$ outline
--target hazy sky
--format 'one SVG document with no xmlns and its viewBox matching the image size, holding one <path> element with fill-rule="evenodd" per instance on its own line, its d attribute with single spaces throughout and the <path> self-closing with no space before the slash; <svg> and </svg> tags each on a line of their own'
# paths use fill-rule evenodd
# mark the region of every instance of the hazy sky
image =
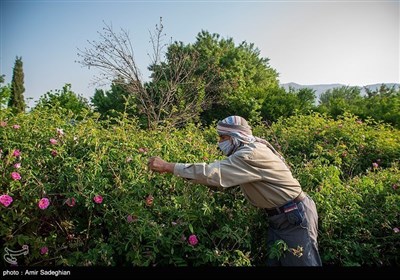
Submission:
<svg viewBox="0 0 400 280">
<path fill-rule="evenodd" d="M 84 68 L 78 63 L 77 49 L 88 47 L 87 40 L 99 40 L 98 32 L 104 27 L 103 21 L 112 25 L 115 31 L 122 29 L 128 30 L 135 49 L 135 56 L 144 74 L 150 61 L 147 54 L 152 52 L 149 32 L 155 30 L 155 26 L 162 16 L 166 35 L 176 41 L 181 41 L 186 44 L 194 42 L 198 33 L 203 30 L 218 34 L 224 38 L 232 38 L 236 44 L 246 41 L 255 45 L 260 51 L 262 57 L 269 58 L 269 65 L 279 73 L 280 83 L 296 82 L 303 85 L 340 83 L 351 86 L 356 85 L 361 86 L 377 83 L 400 83 L 400 6 L 399 1 L 198 1 L 87 1 L 76 1 L 2 0 L 0 6 L 0 74 L 5 75 L 6 83 L 10 83 L 16 56 L 22 56 L 24 74 L 25 98 L 30 98 L 30 106 L 47 92 L 61 89 L 66 83 L 70 83 L 74 92 L 88 98 L 92 97 L 96 87 L 91 84 L 93 77 L 97 74 L 96 70 Z"/>
</svg>

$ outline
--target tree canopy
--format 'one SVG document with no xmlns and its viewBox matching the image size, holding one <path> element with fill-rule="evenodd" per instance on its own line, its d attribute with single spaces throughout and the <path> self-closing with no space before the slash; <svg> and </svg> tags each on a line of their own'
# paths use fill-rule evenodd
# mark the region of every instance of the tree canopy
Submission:
<svg viewBox="0 0 400 280">
<path fill-rule="evenodd" d="M 86 98 L 76 94 L 71 90 L 71 84 L 65 84 L 61 90 L 50 91 L 41 97 L 37 103 L 34 109 L 40 109 L 44 107 L 49 108 L 56 108 L 61 110 L 65 110 L 73 112 L 77 117 L 84 112 L 91 110 L 90 106 Z"/>
</svg>

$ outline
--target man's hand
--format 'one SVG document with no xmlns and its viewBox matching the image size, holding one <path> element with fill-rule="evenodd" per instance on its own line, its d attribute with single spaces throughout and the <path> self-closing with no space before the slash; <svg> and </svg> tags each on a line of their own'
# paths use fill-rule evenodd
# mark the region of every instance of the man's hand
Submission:
<svg viewBox="0 0 400 280">
<path fill-rule="evenodd" d="M 151 157 L 150 157 L 148 161 L 148 166 L 150 170 L 161 173 L 167 173 L 165 172 L 172 173 L 173 173 L 174 169 L 175 163 L 170 163 L 165 161 L 159 157 L 155 156 Z"/>
</svg>

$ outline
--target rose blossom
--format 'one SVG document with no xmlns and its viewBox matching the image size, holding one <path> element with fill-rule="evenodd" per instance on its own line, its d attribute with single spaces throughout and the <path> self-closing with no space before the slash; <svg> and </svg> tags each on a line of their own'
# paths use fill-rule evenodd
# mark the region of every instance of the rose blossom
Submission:
<svg viewBox="0 0 400 280">
<path fill-rule="evenodd" d="M 3 121 L 0 122 L 0 127 L 4 127 L 7 126 L 7 122 Z"/>
<path fill-rule="evenodd" d="M 394 228 L 393 229 L 394 233 L 399 233 L 400 231 L 400 229 L 396 227 Z"/>
<path fill-rule="evenodd" d="M 70 197 L 72 198 L 68 198 L 65 202 L 69 207 L 74 207 L 76 203 L 76 201 L 74 197 Z"/>
<path fill-rule="evenodd" d="M 103 200 L 103 197 L 100 195 L 96 195 L 93 199 L 95 203 L 101 204 Z"/>
<path fill-rule="evenodd" d="M 57 140 L 53 138 L 52 137 L 49 141 L 51 145 L 53 145 L 57 144 Z"/>
<path fill-rule="evenodd" d="M 51 153 L 52 156 L 55 157 L 56 157 L 58 153 L 57 152 L 56 150 L 52 150 Z"/>
<path fill-rule="evenodd" d="M 13 156 L 15 157 L 19 157 L 21 154 L 20 150 L 17 149 L 13 151 Z"/>
<path fill-rule="evenodd" d="M 41 254 L 43 255 L 48 253 L 48 247 L 46 246 L 42 247 L 41 246 L 40 253 Z"/>
<path fill-rule="evenodd" d="M 15 169 L 19 169 L 21 167 L 21 163 L 16 163 L 13 165 Z"/>
<path fill-rule="evenodd" d="M 63 136 L 64 134 L 63 129 L 57 128 L 56 129 L 57 133 L 59 136 Z"/>
<path fill-rule="evenodd" d="M 193 234 L 189 236 L 188 241 L 190 245 L 195 246 L 198 242 L 197 236 L 194 234 Z"/>
<path fill-rule="evenodd" d="M 126 217 L 128 223 L 135 222 L 139 221 L 138 220 L 138 216 L 136 215 L 128 215 L 127 218 Z"/>
<path fill-rule="evenodd" d="M 133 219 L 132 215 L 128 215 L 127 218 L 127 222 L 130 223 L 134 220 Z"/>
<path fill-rule="evenodd" d="M 48 207 L 50 203 L 48 198 L 42 198 L 39 202 L 38 204 L 39 208 L 43 210 L 47 208 Z"/>
<path fill-rule="evenodd" d="M 13 200 L 11 196 L 7 195 L 1 195 L 0 198 L 0 203 L 4 205 L 6 207 L 7 207 L 11 204 Z"/>
<path fill-rule="evenodd" d="M 146 197 L 146 205 L 148 206 L 152 206 L 154 199 L 155 198 L 151 195 L 148 195 L 147 199 Z"/>
<path fill-rule="evenodd" d="M 12 172 L 11 175 L 12 179 L 15 180 L 20 180 L 21 178 L 20 174 L 17 172 Z"/>
<path fill-rule="evenodd" d="M 16 124 L 12 126 L 14 130 L 15 129 L 20 129 L 20 125 Z"/>
</svg>

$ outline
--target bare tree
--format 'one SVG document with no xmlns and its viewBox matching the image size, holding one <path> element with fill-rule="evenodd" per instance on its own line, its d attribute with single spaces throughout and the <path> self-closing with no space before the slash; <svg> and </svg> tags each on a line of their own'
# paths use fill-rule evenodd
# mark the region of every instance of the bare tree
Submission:
<svg viewBox="0 0 400 280">
<path fill-rule="evenodd" d="M 188 51 L 184 47 L 178 48 L 179 44 L 163 43 L 164 36 L 163 32 L 162 17 L 159 22 L 156 26 L 155 32 L 149 34 L 153 48 L 153 54 L 149 55 L 151 60 L 149 69 L 152 71 L 150 83 L 144 81 L 140 70 L 135 60 L 133 46 L 127 31 L 123 30 L 118 34 L 114 32 L 112 26 L 105 23 L 102 33 L 98 32 L 100 36 L 100 42 L 88 41 L 91 47 L 83 50 L 78 49 L 78 57 L 82 58 L 77 62 L 89 68 L 94 66 L 101 71 L 96 83 L 112 82 L 119 81 L 123 83 L 129 94 L 137 100 L 139 112 L 147 117 L 148 128 L 154 128 L 160 124 L 178 125 L 194 118 L 212 101 L 205 96 L 205 82 L 202 76 L 196 74 L 199 64 L 199 57 L 194 50 Z"/>
</svg>

